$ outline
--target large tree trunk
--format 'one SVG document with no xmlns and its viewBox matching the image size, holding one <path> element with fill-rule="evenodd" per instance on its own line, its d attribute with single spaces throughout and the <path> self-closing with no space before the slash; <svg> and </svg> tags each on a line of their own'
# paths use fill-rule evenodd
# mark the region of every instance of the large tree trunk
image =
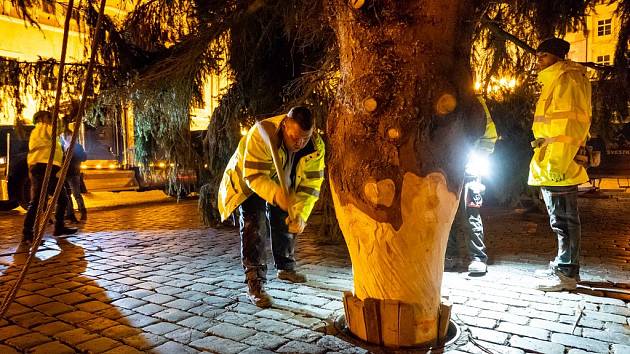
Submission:
<svg viewBox="0 0 630 354">
<path fill-rule="evenodd" d="M 470 0 L 420 1 L 372 0 L 359 9 L 353 9 L 346 0 L 336 0 L 334 8 L 337 34 L 340 51 L 341 81 L 338 101 L 328 121 L 330 160 L 330 183 L 337 216 L 351 256 L 354 276 L 354 300 L 366 305 L 358 316 L 352 308 L 346 310 L 350 330 L 362 338 L 387 345 L 401 346 L 425 344 L 436 340 L 444 255 L 449 230 L 457 209 L 465 159 L 472 142 L 483 133 L 484 118 L 479 104 L 473 95 L 469 64 L 473 9 Z M 371 320 L 398 331 L 397 339 L 385 340 L 385 334 L 374 337 Z M 381 313 L 374 312 L 374 299 L 395 301 L 377 301 Z M 395 312 L 399 322 L 385 322 Z M 365 320 L 364 326 L 357 325 L 357 317 Z M 386 305 L 397 304 L 391 312 Z"/>
</svg>

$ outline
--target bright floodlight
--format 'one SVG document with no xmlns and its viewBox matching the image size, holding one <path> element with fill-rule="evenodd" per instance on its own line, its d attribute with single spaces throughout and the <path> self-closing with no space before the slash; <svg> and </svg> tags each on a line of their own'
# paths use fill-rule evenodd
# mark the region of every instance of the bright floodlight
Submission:
<svg viewBox="0 0 630 354">
<path fill-rule="evenodd" d="M 475 176 L 488 176 L 490 167 L 489 164 L 488 156 L 484 154 L 479 153 L 473 150 L 469 155 L 467 164 L 465 170 L 467 174 Z"/>
</svg>

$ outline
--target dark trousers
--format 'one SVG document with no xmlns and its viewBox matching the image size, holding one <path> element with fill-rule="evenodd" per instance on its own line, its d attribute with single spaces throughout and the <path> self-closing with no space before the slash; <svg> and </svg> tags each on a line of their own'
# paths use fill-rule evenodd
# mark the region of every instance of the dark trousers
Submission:
<svg viewBox="0 0 630 354">
<path fill-rule="evenodd" d="M 81 179 L 80 175 L 66 176 L 66 193 L 68 201 L 66 212 L 67 217 L 74 216 L 74 209 L 72 199 L 72 195 L 76 199 L 78 210 L 83 213 L 86 209 L 81 193 Z"/>
<path fill-rule="evenodd" d="M 23 235 L 32 235 L 35 222 L 36 213 L 38 208 L 39 198 L 44 178 L 46 168 L 46 164 L 39 163 L 30 167 L 29 175 L 31 183 L 31 198 L 24 221 Z M 64 226 L 64 217 L 67 204 L 67 201 L 65 188 L 63 188 L 57 202 L 55 214 L 55 226 L 56 228 Z M 58 166 L 53 166 L 48 186 L 48 195 L 52 197 L 58 180 L 56 176 L 60 169 Z"/>
<path fill-rule="evenodd" d="M 271 246 L 275 265 L 278 270 L 293 270 L 295 266 L 294 248 L 295 244 L 295 235 L 288 232 L 288 226 L 285 221 L 288 214 L 275 206 L 269 204 L 257 195 L 253 194 L 239 206 L 239 223 L 241 242 L 241 259 L 247 280 L 266 280 L 266 274 L 267 270 L 265 240 L 267 235 L 271 235 Z"/>
<path fill-rule="evenodd" d="M 476 260 L 486 263 L 488 258 L 484 241 L 484 231 L 480 211 L 483 200 L 482 192 L 477 193 L 468 188 L 467 184 L 472 179 L 466 178 L 458 210 L 449 235 L 446 253 L 447 257 L 457 257 L 459 241 L 458 232 L 459 226 L 462 228 L 467 236 L 467 246 L 471 260 Z"/>
<path fill-rule="evenodd" d="M 578 190 L 577 186 L 557 186 L 553 187 L 541 187 L 543 198 L 545 202 L 550 219 L 550 225 L 557 237 L 558 241 L 558 252 L 551 264 L 564 274 L 570 277 L 576 277 L 579 273 L 579 259 L 581 235 L 581 224 L 578 211 L 577 196 Z"/>
</svg>

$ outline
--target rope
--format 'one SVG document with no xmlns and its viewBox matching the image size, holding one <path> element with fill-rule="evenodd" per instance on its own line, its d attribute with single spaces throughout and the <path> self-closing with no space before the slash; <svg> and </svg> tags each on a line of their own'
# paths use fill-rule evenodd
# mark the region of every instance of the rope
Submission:
<svg viewBox="0 0 630 354">
<path fill-rule="evenodd" d="M 73 0 L 69 0 L 64 29 L 64 38 L 62 50 L 62 55 L 60 63 L 55 106 L 53 112 L 53 137 L 51 153 L 47 166 L 44 182 L 40 194 L 40 201 L 37 212 L 35 235 L 28 257 L 22 269 L 18 278 L 3 300 L 0 310 L 0 318 L 4 318 L 6 312 L 13 301 L 21 285 L 43 239 L 44 230 L 53 208 L 54 208 L 61 193 L 76 141 L 77 135 L 77 129 L 73 132 L 70 145 L 67 150 L 69 152 L 65 156 L 55 190 L 42 219 L 41 214 L 47 195 L 48 182 L 52 168 L 52 164 L 57 140 L 56 130 L 60 96 L 63 77 L 63 67 L 65 60 L 67 41 L 69 26 L 73 4 Z M 106 0 L 101 0 L 98 17 L 95 29 L 95 36 L 92 43 L 90 59 L 83 88 L 79 109 L 75 118 L 75 127 L 79 125 L 81 121 L 87 98 L 87 92 L 91 85 L 96 56 L 98 42 L 100 37 L 100 29 L 105 8 Z"/>
<path fill-rule="evenodd" d="M 46 213 L 42 214 L 48 193 L 48 186 L 51 174 L 54 157 L 57 146 L 57 133 L 58 117 L 64 73 L 70 21 L 72 14 L 73 0 L 70 0 L 64 24 L 64 33 L 62 43 L 62 48 L 59 66 L 59 72 L 57 80 L 55 100 L 52 116 L 52 128 L 51 151 L 48 160 L 43 182 L 40 191 L 38 207 L 36 212 L 35 231 L 35 240 L 40 239 L 46 224 L 42 220 L 47 220 L 51 217 L 48 212 L 49 206 Z M 33 246 L 40 244 L 34 242 Z"/>
<path fill-rule="evenodd" d="M 40 244 L 41 244 L 43 231 L 45 227 L 45 223 L 50 217 L 51 205 L 48 205 L 46 212 L 42 214 L 46 200 L 48 188 L 57 142 L 57 119 L 63 79 L 68 37 L 69 28 L 73 5 L 73 0 L 69 0 L 69 4 L 64 24 L 64 32 L 63 36 L 61 56 L 59 64 L 59 74 L 57 80 L 55 103 L 52 116 L 52 122 L 51 151 L 48 160 L 46 169 L 39 196 L 37 196 L 39 201 L 36 213 L 35 224 L 35 235 L 32 246 L 30 250 L 31 251 L 18 278 L 3 300 L 2 306 L 0 308 L 0 318 L 3 318 L 10 305 L 14 299 L 22 283 L 29 265 Z"/>
</svg>

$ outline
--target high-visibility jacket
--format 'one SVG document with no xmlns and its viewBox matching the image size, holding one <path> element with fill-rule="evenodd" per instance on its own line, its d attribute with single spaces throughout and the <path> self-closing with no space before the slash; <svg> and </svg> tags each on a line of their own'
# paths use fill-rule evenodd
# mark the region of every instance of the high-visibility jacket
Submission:
<svg viewBox="0 0 630 354">
<path fill-rule="evenodd" d="M 27 157 L 27 162 L 29 166 L 39 163 L 47 164 L 51 152 L 52 132 L 52 126 L 48 124 L 38 123 L 35 126 L 30 135 L 29 142 L 29 149 Z M 56 137 L 57 146 L 56 147 L 53 161 L 53 165 L 60 166 L 62 165 L 63 157 L 63 152 L 60 139 Z"/>
<path fill-rule="evenodd" d="M 287 155 L 282 143 L 281 130 L 281 123 L 286 114 L 266 119 L 255 124 L 239 142 L 238 147 L 228 163 L 221 182 L 218 195 L 218 206 L 222 220 L 227 219 L 231 213 L 253 193 L 258 195 L 269 203 L 274 205 L 274 197 L 277 191 L 281 188 L 278 182 L 278 177 L 273 162 L 271 152 L 261 136 L 259 129 L 264 129 L 272 141 L 272 145 L 277 149 L 281 167 L 286 163 Z M 324 159 L 325 150 L 323 141 L 319 135 L 314 132 L 310 140 L 304 148 L 297 153 L 299 158 L 295 172 L 295 178 L 290 188 L 294 195 L 291 215 L 299 216 L 306 222 L 319 196 L 320 188 L 323 181 L 325 164 Z"/>
<path fill-rule="evenodd" d="M 542 85 L 541 93 L 536 106 L 534 121 L 532 128 L 535 140 L 534 154 L 530 164 L 530 170 L 528 184 L 536 186 L 570 186 L 588 182 L 588 177 L 585 168 L 574 160 L 579 148 L 584 145 L 588 136 L 591 122 L 592 111 L 591 100 L 591 85 L 586 73 L 586 68 L 569 60 L 559 61 L 539 72 L 538 80 Z M 562 176 L 553 180 L 550 175 Z"/>
<path fill-rule="evenodd" d="M 481 138 L 478 139 L 475 145 L 476 150 L 487 154 L 491 154 L 494 150 L 495 144 L 498 138 L 496 127 L 492 119 L 488 108 L 482 96 L 478 95 L 477 97 L 483 108 L 486 120 L 486 124 L 484 134 Z"/>
</svg>

